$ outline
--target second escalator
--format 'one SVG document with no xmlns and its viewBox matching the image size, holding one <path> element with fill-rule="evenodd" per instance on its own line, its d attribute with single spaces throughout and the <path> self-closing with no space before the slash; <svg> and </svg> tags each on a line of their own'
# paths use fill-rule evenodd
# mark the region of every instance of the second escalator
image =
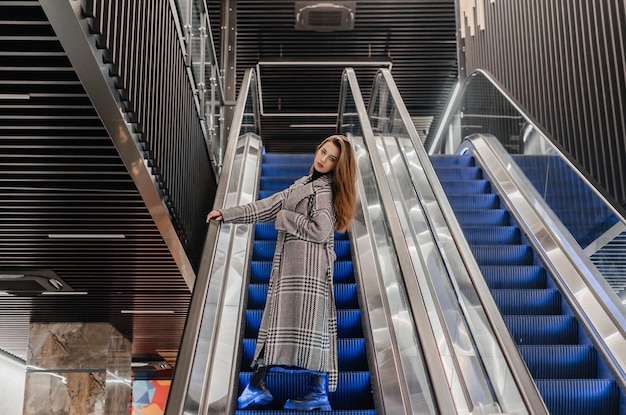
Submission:
<svg viewBox="0 0 626 415">
<path fill-rule="evenodd" d="M 623 394 L 569 306 L 563 299 L 558 288 L 514 219 L 492 189 L 491 183 L 483 175 L 483 171 L 472 156 L 436 155 L 431 160 L 453 209 L 496 302 L 545 403 L 551 414 L 575 415 L 592 414 L 624 414 Z"/>
</svg>

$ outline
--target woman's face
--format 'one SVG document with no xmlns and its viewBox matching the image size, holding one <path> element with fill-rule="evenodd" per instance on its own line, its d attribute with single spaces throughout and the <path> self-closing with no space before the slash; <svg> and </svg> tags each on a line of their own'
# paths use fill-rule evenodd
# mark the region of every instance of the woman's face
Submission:
<svg viewBox="0 0 626 415">
<path fill-rule="evenodd" d="M 340 150 L 338 146 L 333 143 L 334 142 L 329 141 L 324 144 L 320 147 L 316 153 L 314 161 L 314 166 L 316 170 L 320 173 L 327 173 L 333 171 L 335 167 L 340 154 Z"/>
</svg>

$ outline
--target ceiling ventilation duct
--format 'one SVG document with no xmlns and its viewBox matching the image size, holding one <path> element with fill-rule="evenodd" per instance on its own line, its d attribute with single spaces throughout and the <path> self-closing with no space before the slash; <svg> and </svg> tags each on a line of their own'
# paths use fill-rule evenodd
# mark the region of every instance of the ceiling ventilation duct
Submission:
<svg viewBox="0 0 626 415">
<path fill-rule="evenodd" d="M 310 1 L 295 1 L 296 29 L 323 32 L 344 31 L 354 29 L 354 19 L 356 8 L 356 1 L 334 1 L 330 2 Z"/>
<path fill-rule="evenodd" d="M 0 294 L 19 296 L 36 296 L 44 294 L 71 294 L 77 293 L 54 272 L 49 270 L 30 270 L 26 271 L 10 270 L 0 270 Z"/>
</svg>

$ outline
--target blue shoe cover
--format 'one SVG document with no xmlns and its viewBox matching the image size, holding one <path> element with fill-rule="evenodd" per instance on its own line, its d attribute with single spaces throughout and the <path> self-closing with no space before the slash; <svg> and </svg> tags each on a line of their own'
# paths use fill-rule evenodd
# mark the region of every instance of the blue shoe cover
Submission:
<svg viewBox="0 0 626 415">
<path fill-rule="evenodd" d="M 287 400 L 284 406 L 284 410 L 296 410 L 311 411 L 313 410 L 330 411 L 332 410 L 328 398 L 329 397 L 325 394 L 312 394 L 302 399 L 291 399 Z"/>
<path fill-rule="evenodd" d="M 273 396 L 268 389 L 261 390 L 252 388 L 248 384 L 238 399 L 238 409 L 243 409 L 251 405 L 265 405 L 269 403 L 273 400 Z"/>
</svg>

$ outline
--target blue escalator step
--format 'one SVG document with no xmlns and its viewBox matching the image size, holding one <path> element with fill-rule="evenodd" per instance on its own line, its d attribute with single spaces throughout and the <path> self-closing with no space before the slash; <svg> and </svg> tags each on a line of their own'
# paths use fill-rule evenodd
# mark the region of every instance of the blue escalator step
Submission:
<svg viewBox="0 0 626 415">
<path fill-rule="evenodd" d="M 578 323 L 574 317 L 567 315 L 504 315 L 503 317 L 512 336 L 518 345 L 576 344 L 578 341 Z"/>
<path fill-rule="evenodd" d="M 293 182 L 293 178 L 289 177 L 260 177 L 260 190 L 276 190 L 276 191 L 285 189 L 289 187 Z"/>
<path fill-rule="evenodd" d="M 293 182 L 295 178 L 299 178 L 308 174 L 311 164 L 295 164 L 297 165 L 289 164 L 272 164 L 264 163 L 262 166 L 261 175 L 265 177 L 278 176 L 291 177 Z"/>
<path fill-rule="evenodd" d="M 253 243 L 253 260 L 257 261 L 262 260 L 272 260 L 275 250 L 276 244 L 276 240 L 255 240 Z M 350 242 L 349 240 L 336 240 L 334 246 L 337 260 L 346 260 L 351 259 Z"/>
<path fill-rule="evenodd" d="M 471 249 L 477 261 L 481 265 L 532 265 L 534 261 L 534 253 L 531 247 L 527 245 L 472 245 Z"/>
<path fill-rule="evenodd" d="M 338 365 L 340 371 L 364 371 L 368 370 L 367 356 L 365 347 L 365 339 L 361 337 L 362 338 L 342 338 L 338 339 Z"/>
<path fill-rule="evenodd" d="M 470 180 L 448 181 L 441 181 L 442 186 L 445 192 L 451 194 L 479 193 L 489 193 L 491 188 L 488 180 L 480 179 L 475 180 Z"/>
<path fill-rule="evenodd" d="M 264 223 L 259 223 L 255 224 L 255 239 L 264 240 L 274 240 L 278 237 L 278 232 L 275 228 L 274 222 L 268 222 Z M 341 233 L 334 230 L 334 236 L 335 240 L 346 240 L 349 238 L 348 233 Z"/>
<path fill-rule="evenodd" d="M 340 371 L 363 371 L 368 370 L 364 338 L 339 338 L 337 343 L 338 363 Z M 243 342 L 242 365 L 242 371 L 249 370 L 253 358 L 256 347 L 256 339 L 252 338 L 246 338 Z"/>
<path fill-rule="evenodd" d="M 370 376 L 369 371 L 346 371 L 340 373 L 337 390 L 329 394 L 329 398 L 333 409 L 368 409 L 374 407 L 370 383 Z"/>
<path fill-rule="evenodd" d="M 343 411 L 347 414 L 363 413 L 353 410 L 365 410 L 370 411 L 374 407 L 370 384 L 370 375 L 368 371 L 340 371 L 338 381 L 337 390 L 328 394 L 329 399 L 334 415 Z M 281 414 L 294 414 L 294 411 L 282 411 L 281 409 L 287 399 L 304 395 L 308 377 L 307 373 L 295 371 L 290 374 L 276 369 L 270 371 L 266 378 L 266 384 L 275 399 L 263 408 L 262 414 L 267 415 L 269 411 L 276 410 Z M 239 372 L 239 394 L 250 380 L 251 372 Z M 249 410 L 236 411 L 236 414 L 250 414 Z"/>
<path fill-rule="evenodd" d="M 478 167 L 467 167 L 463 168 L 455 167 L 447 167 L 438 169 L 437 173 L 441 181 L 462 180 L 473 180 L 482 179 L 482 170 Z"/>
<path fill-rule="evenodd" d="M 496 209 L 500 207 L 500 199 L 495 193 L 488 193 L 486 194 L 478 194 L 456 195 L 449 195 L 448 199 L 452 207 L 455 211 L 458 209 Z"/>
<path fill-rule="evenodd" d="M 258 199 L 264 199 L 272 195 L 278 191 L 279 190 L 259 190 L 258 193 Z"/>
<path fill-rule="evenodd" d="M 484 265 L 480 267 L 489 287 L 492 289 L 506 288 L 511 289 L 515 288 L 520 289 L 537 289 L 546 287 L 546 272 L 544 267 L 536 265 Z"/>
<path fill-rule="evenodd" d="M 359 307 L 356 289 L 356 285 L 352 283 L 333 284 L 336 307 L 340 309 L 351 308 L 357 308 Z M 261 309 L 265 306 L 268 289 L 268 284 L 249 284 L 248 289 L 248 309 Z"/>
<path fill-rule="evenodd" d="M 276 240 L 278 232 L 274 226 L 274 222 L 268 222 L 266 223 L 259 223 L 255 224 L 255 239 L 260 240 Z"/>
<path fill-rule="evenodd" d="M 334 283 L 347 283 L 354 282 L 353 262 L 350 260 L 339 260 L 334 262 L 334 270 L 333 277 Z"/>
<path fill-rule="evenodd" d="M 248 303 L 247 305 L 248 309 L 263 309 L 265 305 L 268 289 L 268 284 L 248 284 Z"/>
<path fill-rule="evenodd" d="M 360 309 L 339 309 L 337 312 L 337 322 L 338 338 L 354 338 L 363 337 L 363 332 L 362 330 Z"/>
<path fill-rule="evenodd" d="M 342 309 L 358 308 L 359 306 L 357 294 L 356 284 L 352 283 L 334 283 L 334 292 L 336 307 Z"/>
<path fill-rule="evenodd" d="M 521 234 L 520 229 L 516 226 L 500 226 L 494 227 L 478 226 L 474 227 L 468 226 L 463 227 L 463 231 L 467 240 L 471 244 L 521 244 Z"/>
<path fill-rule="evenodd" d="M 529 289 L 525 290 L 509 289 L 493 289 L 492 293 L 495 301 L 503 314 L 508 315 L 530 314 L 539 315 L 555 315 L 561 313 L 561 298 L 560 294 L 557 290 L 549 289 Z"/>
<path fill-rule="evenodd" d="M 433 166 L 442 168 L 455 166 L 466 167 L 475 165 L 475 160 L 473 156 L 440 155 L 431 155 L 430 160 Z"/>
<path fill-rule="evenodd" d="M 251 262 L 251 278 L 250 283 L 254 283 L 258 284 L 263 283 L 268 283 L 271 272 L 272 264 L 271 259 L 263 260 L 264 261 L 256 260 Z M 351 260 L 337 260 L 334 264 L 334 271 L 333 275 L 334 279 L 334 283 L 347 283 L 354 282 L 353 264 Z"/>
<path fill-rule="evenodd" d="M 590 379 L 596 377 L 597 354 L 593 347 L 586 345 L 520 345 L 519 350 L 524 359 L 529 370 L 535 379 Z"/>
<path fill-rule="evenodd" d="M 258 284 L 263 283 L 268 283 L 271 272 L 272 266 L 271 260 L 267 260 L 263 261 L 251 261 L 251 274 L 250 283 Z"/>
<path fill-rule="evenodd" d="M 334 245 L 334 249 L 337 257 L 337 260 L 347 260 L 351 259 L 350 242 L 349 240 L 336 240 Z"/>
<path fill-rule="evenodd" d="M 504 209 L 491 209 L 487 210 L 469 209 L 462 210 L 456 210 L 455 213 L 461 227 L 484 226 L 506 226 L 510 225 L 510 214 Z"/>
<path fill-rule="evenodd" d="M 557 415 L 577 415 L 618 414 L 620 396 L 619 389 L 615 381 L 603 379 L 588 379 L 570 380 L 567 379 L 563 380 L 536 380 L 535 382 L 541 394 L 550 414 Z"/>
<path fill-rule="evenodd" d="M 314 159 L 314 154 L 310 153 L 282 153 L 268 152 L 263 155 L 263 162 L 269 164 L 306 164 L 311 165 Z"/>
<path fill-rule="evenodd" d="M 248 409 L 244 410 L 239 410 L 235 411 L 235 415 L 293 415 L 301 412 L 296 412 L 292 410 L 265 410 L 261 409 L 257 410 L 251 410 Z M 376 415 L 376 411 L 372 409 L 354 410 L 348 409 L 350 410 L 333 410 L 331 415 Z M 316 412 L 310 412 L 315 414 Z"/>
<path fill-rule="evenodd" d="M 275 251 L 276 244 L 276 240 L 255 240 L 253 243 L 253 260 L 269 260 L 271 261 L 274 255 Z"/>
</svg>

